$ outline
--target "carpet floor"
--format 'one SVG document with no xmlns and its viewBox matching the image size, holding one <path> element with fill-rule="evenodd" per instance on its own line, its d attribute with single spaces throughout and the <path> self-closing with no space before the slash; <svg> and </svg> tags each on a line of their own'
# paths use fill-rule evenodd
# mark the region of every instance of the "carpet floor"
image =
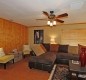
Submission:
<svg viewBox="0 0 86 80">
<path fill-rule="evenodd" d="M 14 63 L 15 64 L 9 63 L 7 65 L 7 69 L 5 70 L 3 66 L 3 65 L 0 64 L 0 80 L 48 80 L 48 79 L 50 75 L 51 74 L 46 71 L 39 70 L 35 69 L 30 69 L 28 66 L 28 57 L 26 57 L 26 58 Z M 76 78 L 72 78 L 71 80 L 78 80 Z M 82 80 L 81 78 L 80 80 Z"/>
<path fill-rule="evenodd" d="M 0 65 L 0 80 L 48 80 L 50 74 L 46 71 L 39 70 L 35 69 L 30 69 L 28 66 L 28 59 L 26 58 L 24 59 L 23 59 L 20 61 L 13 63 L 15 64 L 9 63 L 8 62 L 7 67 L 6 71 L 3 67 L 3 65 Z"/>
</svg>

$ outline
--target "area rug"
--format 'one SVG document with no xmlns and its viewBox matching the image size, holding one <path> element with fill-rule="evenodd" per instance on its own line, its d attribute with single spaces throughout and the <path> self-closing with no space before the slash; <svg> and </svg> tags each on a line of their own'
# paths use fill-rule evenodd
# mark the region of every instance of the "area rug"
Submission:
<svg viewBox="0 0 86 80">
<path fill-rule="evenodd" d="M 52 78 L 49 80 L 69 80 L 69 70 L 67 65 L 63 65 L 60 64 L 56 65 L 56 68 L 54 65 L 55 70 L 53 71 Z"/>
</svg>

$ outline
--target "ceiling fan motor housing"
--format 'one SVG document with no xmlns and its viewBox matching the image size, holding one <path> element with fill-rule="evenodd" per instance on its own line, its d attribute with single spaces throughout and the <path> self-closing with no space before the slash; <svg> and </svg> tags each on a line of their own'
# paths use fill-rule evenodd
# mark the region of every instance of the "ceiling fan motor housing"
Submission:
<svg viewBox="0 0 86 80">
<path fill-rule="evenodd" d="M 54 11 L 50 11 L 51 14 L 55 12 Z"/>
<path fill-rule="evenodd" d="M 53 15 L 54 11 L 50 11 L 50 16 L 47 18 L 52 19 L 56 18 L 55 17 L 54 13 Z"/>
</svg>

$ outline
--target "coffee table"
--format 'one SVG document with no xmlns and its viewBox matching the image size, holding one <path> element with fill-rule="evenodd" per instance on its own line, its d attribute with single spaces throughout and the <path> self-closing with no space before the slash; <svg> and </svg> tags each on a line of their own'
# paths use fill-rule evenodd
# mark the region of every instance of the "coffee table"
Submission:
<svg viewBox="0 0 86 80">
<path fill-rule="evenodd" d="M 86 65 L 85 67 L 81 67 L 80 62 L 78 61 L 69 60 L 69 65 L 70 77 L 71 80 L 72 73 L 75 73 L 77 78 L 77 80 L 79 80 L 79 76 L 82 75 L 83 76 L 84 75 L 83 79 L 85 79 L 86 80 L 86 75 L 85 77 L 86 73 Z"/>
</svg>

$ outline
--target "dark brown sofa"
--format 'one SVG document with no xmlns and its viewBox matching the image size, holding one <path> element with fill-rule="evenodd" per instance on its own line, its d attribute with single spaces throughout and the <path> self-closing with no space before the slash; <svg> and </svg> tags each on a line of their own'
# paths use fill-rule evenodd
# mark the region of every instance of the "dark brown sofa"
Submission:
<svg viewBox="0 0 86 80">
<path fill-rule="evenodd" d="M 67 64 L 68 65 L 69 64 L 69 60 L 79 60 L 79 55 L 78 54 L 74 54 L 68 53 L 68 49 L 69 45 L 58 45 L 60 46 L 56 45 L 58 44 L 52 45 L 48 43 L 43 43 L 42 45 L 44 46 L 47 51 L 46 53 L 42 54 L 39 56 L 31 56 L 29 59 L 29 65 L 27 65 L 31 68 L 34 68 L 48 71 L 49 73 L 51 71 L 54 65 L 54 63 L 59 64 Z"/>
<path fill-rule="evenodd" d="M 47 52 L 52 52 L 56 53 L 56 58 L 55 63 L 58 64 L 64 64 L 69 65 L 69 60 L 79 60 L 79 55 L 77 54 L 78 52 L 78 46 L 70 46 L 66 44 L 65 45 L 59 44 L 55 44 L 43 43 L 42 45 L 46 48 Z M 70 48 L 72 48 L 72 51 L 70 51 Z M 76 49 L 77 49 L 77 50 L 76 51 Z"/>
</svg>

